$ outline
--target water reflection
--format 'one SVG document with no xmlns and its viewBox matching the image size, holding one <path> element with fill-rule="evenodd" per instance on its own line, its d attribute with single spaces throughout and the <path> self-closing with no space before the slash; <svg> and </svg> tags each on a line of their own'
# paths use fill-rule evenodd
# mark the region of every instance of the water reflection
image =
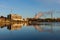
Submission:
<svg viewBox="0 0 60 40">
<path fill-rule="evenodd" d="M 38 25 L 33 25 L 33 27 L 37 30 L 41 32 L 42 31 L 43 31 L 41 27 Z"/>
<path fill-rule="evenodd" d="M 20 29 L 24 26 L 28 27 L 26 26 L 30 26 L 31 28 L 31 25 L 37 30 L 40 32 L 60 32 L 60 23 L 59 22 L 53 23 L 55 22 L 48 22 L 50 23 L 46 22 L 42 22 L 38 24 L 32 24 L 34 23 L 29 24 L 28 22 L 17 22 L 13 23 L 0 23 L 0 28 L 8 27 L 6 28 L 9 30 L 22 30 Z"/>
<path fill-rule="evenodd" d="M 37 24 L 30 24 L 33 25 L 34 28 L 40 32 L 53 32 L 51 33 L 56 32 L 60 32 L 60 22 L 40 22 L 39 24 L 35 23 Z M 29 24 L 29 26 L 30 26 L 30 25 Z"/>
<path fill-rule="evenodd" d="M 9 30 L 19 30 L 23 27 L 21 26 L 26 26 L 27 24 L 28 23 L 20 22 L 16 22 L 14 23 L 0 23 L 0 28 L 8 27 L 6 28 Z"/>
</svg>

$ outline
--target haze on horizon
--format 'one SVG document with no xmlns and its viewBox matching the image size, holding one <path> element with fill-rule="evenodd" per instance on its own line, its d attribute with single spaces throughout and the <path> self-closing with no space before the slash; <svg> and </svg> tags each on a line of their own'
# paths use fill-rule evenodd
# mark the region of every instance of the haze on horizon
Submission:
<svg viewBox="0 0 60 40">
<path fill-rule="evenodd" d="M 6 16 L 11 13 L 11 9 L 13 14 L 18 14 L 24 17 L 24 18 L 28 17 L 31 18 L 29 17 L 34 17 L 36 13 L 37 14 L 39 12 L 43 12 L 53 10 L 60 11 L 60 0 L 0 0 L 0 16 L 3 15 L 1 16 Z M 60 16 L 60 13 L 55 13 L 54 16 L 55 17 L 60 17 L 59 14 Z M 50 17 L 50 15 L 46 15 L 46 17 Z M 43 18 L 44 18 L 44 17 L 43 16 Z"/>
</svg>

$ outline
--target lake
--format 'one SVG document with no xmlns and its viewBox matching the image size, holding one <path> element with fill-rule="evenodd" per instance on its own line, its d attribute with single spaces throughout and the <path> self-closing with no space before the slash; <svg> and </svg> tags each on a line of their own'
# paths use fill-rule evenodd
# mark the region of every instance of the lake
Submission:
<svg viewBox="0 0 60 40">
<path fill-rule="evenodd" d="M 40 22 L 39 26 L 38 24 L 32 24 L 24 23 L 20 23 L 8 24 L 9 25 L 5 24 L 1 24 L 0 27 L 0 40 L 60 40 L 60 22 Z"/>
</svg>

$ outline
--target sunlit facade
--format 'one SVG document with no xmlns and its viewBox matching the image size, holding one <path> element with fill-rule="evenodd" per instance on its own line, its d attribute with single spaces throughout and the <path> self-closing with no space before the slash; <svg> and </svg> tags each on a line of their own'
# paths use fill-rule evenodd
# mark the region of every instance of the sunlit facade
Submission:
<svg viewBox="0 0 60 40">
<path fill-rule="evenodd" d="M 16 14 L 10 14 L 6 17 L 12 20 L 19 21 L 23 21 L 22 16 L 20 16 Z"/>
</svg>

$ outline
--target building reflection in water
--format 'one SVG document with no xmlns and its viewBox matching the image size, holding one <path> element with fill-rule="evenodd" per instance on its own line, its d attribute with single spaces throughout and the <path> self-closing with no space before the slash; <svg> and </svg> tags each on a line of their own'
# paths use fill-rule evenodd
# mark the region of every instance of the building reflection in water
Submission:
<svg viewBox="0 0 60 40">
<path fill-rule="evenodd" d="M 24 26 L 29 26 L 33 25 L 33 27 L 37 30 L 41 32 L 54 32 L 54 30 L 55 32 L 54 25 L 50 24 L 43 24 L 45 23 L 41 24 L 30 24 L 26 22 L 16 22 L 14 23 L 0 23 L 0 28 L 8 27 L 6 28 L 9 30 L 19 30 Z M 60 30 L 56 30 L 59 31 L 60 31 Z M 50 26 L 50 27 L 49 28 L 49 26 Z M 58 28 L 59 28 L 59 27 L 58 26 Z"/>
<path fill-rule="evenodd" d="M 7 28 L 7 29 L 12 30 L 18 30 L 22 28 L 23 24 L 14 23 L 14 24 L 9 25 Z"/>
<path fill-rule="evenodd" d="M 19 30 L 23 27 L 21 26 L 26 26 L 28 24 L 26 23 L 20 22 L 22 23 L 18 22 L 14 22 L 16 23 L 0 23 L 0 28 L 8 27 L 6 28 L 9 30 Z"/>
</svg>

